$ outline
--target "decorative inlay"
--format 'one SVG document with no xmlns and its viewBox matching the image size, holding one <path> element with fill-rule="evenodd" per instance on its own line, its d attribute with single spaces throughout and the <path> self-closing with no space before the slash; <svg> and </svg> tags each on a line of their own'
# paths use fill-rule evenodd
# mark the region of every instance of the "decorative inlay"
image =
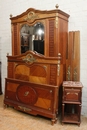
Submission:
<svg viewBox="0 0 87 130">
<path fill-rule="evenodd" d="M 37 94 L 35 90 L 33 88 L 26 85 L 20 85 L 17 89 L 17 99 L 21 102 L 26 104 L 30 104 L 31 105 L 36 103 L 37 99 Z"/>
</svg>

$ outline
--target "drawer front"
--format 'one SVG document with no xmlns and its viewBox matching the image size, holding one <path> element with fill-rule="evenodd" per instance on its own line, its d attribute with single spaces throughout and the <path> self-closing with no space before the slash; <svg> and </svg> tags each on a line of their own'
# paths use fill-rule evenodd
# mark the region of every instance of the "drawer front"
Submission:
<svg viewBox="0 0 87 130">
<path fill-rule="evenodd" d="M 63 94 L 64 98 L 63 97 L 64 101 L 68 101 L 77 102 L 81 101 L 81 93 L 80 89 L 72 89 L 74 88 L 70 89 L 65 88 L 64 91 L 64 96 Z"/>
</svg>

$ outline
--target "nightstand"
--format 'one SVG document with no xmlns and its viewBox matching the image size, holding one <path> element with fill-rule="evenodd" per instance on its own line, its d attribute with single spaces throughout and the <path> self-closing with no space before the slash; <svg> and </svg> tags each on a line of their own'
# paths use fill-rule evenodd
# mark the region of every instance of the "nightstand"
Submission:
<svg viewBox="0 0 87 130">
<path fill-rule="evenodd" d="M 74 123 L 79 125 L 80 127 L 81 119 L 81 111 L 82 97 L 82 87 L 83 87 L 81 82 L 67 81 L 63 81 L 63 85 L 62 83 L 63 89 L 62 104 L 62 124 L 65 123 Z"/>
</svg>

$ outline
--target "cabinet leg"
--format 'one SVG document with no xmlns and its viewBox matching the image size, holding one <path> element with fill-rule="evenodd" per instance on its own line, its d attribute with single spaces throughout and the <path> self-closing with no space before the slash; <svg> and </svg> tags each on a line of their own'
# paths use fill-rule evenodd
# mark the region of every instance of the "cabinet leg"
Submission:
<svg viewBox="0 0 87 130">
<path fill-rule="evenodd" d="M 62 121 L 64 117 L 64 110 L 65 104 L 62 104 Z"/>
<path fill-rule="evenodd" d="M 81 122 L 81 103 L 79 106 L 79 122 Z"/>
</svg>

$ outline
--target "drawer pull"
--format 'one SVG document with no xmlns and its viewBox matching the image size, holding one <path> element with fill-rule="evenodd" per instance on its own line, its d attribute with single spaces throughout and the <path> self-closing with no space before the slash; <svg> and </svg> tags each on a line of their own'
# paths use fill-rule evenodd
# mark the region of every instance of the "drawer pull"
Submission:
<svg viewBox="0 0 87 130">
<path fill-rule="evenodd" d="M 75 95 L 78 95 L 78 93 L 75 93 Z"/>
<path fill-rule="evenodd" d="M 65 95 L 67 95 L 72 94 L 72 93 L 69 92 Z M 77 95 L 79 94 L 77 93 L 73 93 L 74 94 Z"/>
<path fill-rule="evenodd" d="M 24 94 L 24 96 L 28 96 L 29 95 L 29 91 L 26 91 Z"/>
</svg>

